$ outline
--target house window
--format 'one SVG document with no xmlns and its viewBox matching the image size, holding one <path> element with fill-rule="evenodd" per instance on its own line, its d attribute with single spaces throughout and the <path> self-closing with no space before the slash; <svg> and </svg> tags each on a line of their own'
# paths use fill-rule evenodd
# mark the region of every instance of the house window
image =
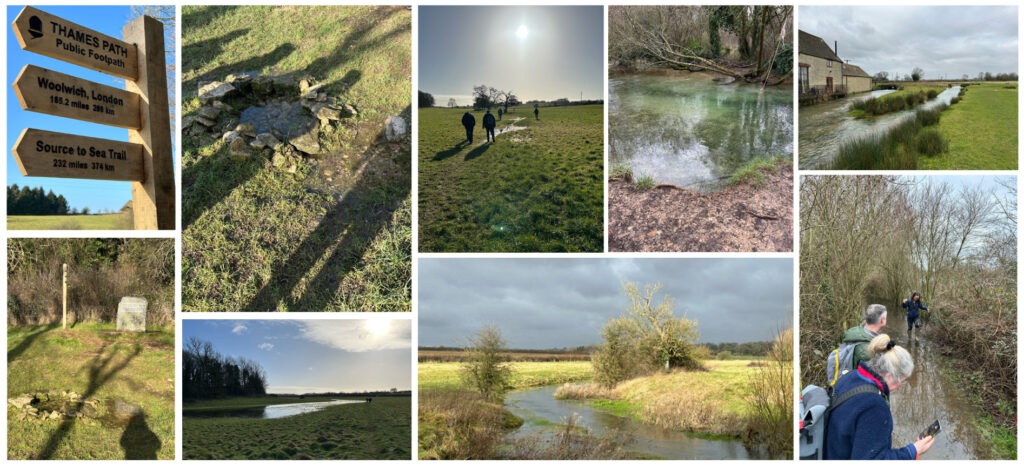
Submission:
<svg viewBox="0 0 1024 470">
<path fill-rule="evenodd" d="M 800 89 L 801 93 L 805 93 L 809 92 L 809 66 L 799 66 L 799 79 Z"/>
<path fill-rule="evenodd" d="M 827 59 L 826 62 L 827 67 L 832 67 L 832 60 Z"/>
<path fill-rule="evenodd" d="M 827 77 L 826 80 L 826 87 L 827 93 L 831 94 L 833 91 L 833 78 L 831 77 Z"/>
</svg>

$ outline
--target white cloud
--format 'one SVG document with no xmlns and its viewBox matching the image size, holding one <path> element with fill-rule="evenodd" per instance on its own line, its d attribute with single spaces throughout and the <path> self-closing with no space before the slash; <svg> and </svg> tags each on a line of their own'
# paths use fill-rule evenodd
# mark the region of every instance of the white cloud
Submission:
<svg viewBox="0 0 1024 470">
<path fill-rule="evenodd" d="M 410 320 L 391 320 L 387 331 L 379 334 L 373 334 L 367 329 L 365 320 L 309 320 L 301 322 L 299 329 L 304 338 L 337 349 L 352 352 L 359 352 L 395 349 L 406 349 L 411 347 L 411 337 Z"/>
<path fill-rule="evenodd" d="M 273 344 L 269 343 L 262 343 L 257 347 L 262 350 L 267 351 L 273 350 L 274 346 Z"/>
<path fill-rule="evenodd" d="M 243 323 L 236 323 L 232 330 L 232 333 L 237 335 L 241 335 L 245 333 L 248 329 Z"/>
</svg>

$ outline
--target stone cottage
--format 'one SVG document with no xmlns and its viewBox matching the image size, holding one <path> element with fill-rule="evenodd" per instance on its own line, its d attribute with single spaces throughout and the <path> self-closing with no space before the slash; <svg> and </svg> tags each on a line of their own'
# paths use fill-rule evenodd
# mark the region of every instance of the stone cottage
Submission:
<svg viewBox="0 0 1024 470">
<path fill-rule="evenodd" d="M 848 93 L 857 93 L 870 91 L 872 87 L 872 77 L 859 67 L 848 63 L 842 64 L 843 80 L 843 85 L 845 85 Z"/>
<path fill-rule="evenodd" d="M 823 39 L 800 30 L 798 39 L 799 55 L 798 59 L 799 73 L 798 79 L 800 95 L 821 95 L 825 96 L 842 95 L 846 93 L 842 78 L 843 74 L 842 61 Z"/>
</svg>

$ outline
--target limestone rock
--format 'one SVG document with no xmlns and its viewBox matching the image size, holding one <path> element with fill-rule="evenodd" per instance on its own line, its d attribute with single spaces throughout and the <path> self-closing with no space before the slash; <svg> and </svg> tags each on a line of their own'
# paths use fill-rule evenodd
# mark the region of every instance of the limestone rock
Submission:
<svg viewBox="0 0 1024 470">
<path fill-rule="evenodd" d="M 255 128 L 252 124 L 246 123 L 242 123 L 235 127 L 235 131 L 245 136 L 252 137 L 256 136 Z"/>
<path fill-rule="evenodd" d="M 228 83 L 237 84 L 242 84 L 249 83 L 252 79 L 251 75 L 243 74 L 229 74 L 225 79 Z"/>
<path fill-rule="evenodd" d="M 268 95 L 274 92 L 273 81 L 270 77 L 264 76 L 257 76 L 251 83 L 252 91 L 260 95 Z"/>
<path fill-rule="evenodd" d="M 310 125 L 304 126 L 300 128 L 295 128 L 289 133 L 288 138 L 289 143 L 293 145 L 296 149 L 310 155 L 314 155 L 320 153 L 321 149 L 319 141 L 319 123 L 315 121 Z"/>
<path fill-rule="evenodd" d="M 346 116 L 344 116 L 344 111 L 333 106 L 323 105 L 318 108 L 316 115 L 321 121 L 325 120 L 336 121 L 341 119 Z"/>
<path fill-rule="evenodd" d="M 405 120 L 400 116 L 395 116 L 387 119 L 385 133 L 387 141 L 394 142 L 404 139 L 407 131 Z"/>
<path fill-rule="evenodd" d="M 224 141 L 228 142 L 232 142 L 237 138 L 241 137 L 241 136 L 238 131 L 233 130 L 227 132 L 223 134 L 222 139 Z"/>
<path fill-rule="evenodd" d="M 242 137 L 238 136 L 231 141 L 229 148 L 229 154 L 236 159 L 244 159 L 250 157 L 252 153 L 252 149 L 249 145 Z"/>
<path fill-rule="evenodd" d="M 265 148 L 275 148 L 282 143 L 275 137 L 269 133 L 263 133 L 255 136 L 255 138 L 250 144 L 252 147 L 260 149 Z"/>
<path fill-rule="evenodd" d="M 206 127 L 212 127 L 216 125 L 216 121 L 202 117 L 203 116 L 194 116 L 194 122 L 198 123 L 203 126 Z"/>
<path fill-rule="evenodd" d="M 213 81 L 200 86 L 198 96 L 200 102 L 205 103 L 221 99 L 237 91 L 235 87 L 229 83 Z"/>
<path fill-rule="evenodd" d="M 206 106 L 199 109 L 197 113 L 198 115 L 207 119 L 214 120 L 218 117 L 221 112 L 220 108 L 213 106 Z"/>
<path fill-rule="evenodd" d="M 212 106 L 226 111 L 232 111 L 233 107 L 228 104 L 218 100 L 212 103 Z"/>
<path fill-rule="evenodd" d="M 14 406 L 18 408 L 22 408 L 31 403 L 32 399 L 31 395 L 23 395 L 16 397 L 8 399 L 8 404 Z"/>
</svg>

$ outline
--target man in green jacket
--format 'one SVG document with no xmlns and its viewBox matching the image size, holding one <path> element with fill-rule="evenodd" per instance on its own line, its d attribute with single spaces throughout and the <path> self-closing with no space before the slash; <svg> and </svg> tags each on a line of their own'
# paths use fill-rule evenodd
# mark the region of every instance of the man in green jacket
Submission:
<svg viewBox="0 0 1024 470">
<path fill-rule="evenodd" d="M 848 329 L 845 333 L 843 339 L 843 343 L 860 343 L 855 346 L 854 351 L 854 368 L 862 361 L 866 361 L 870 360 L 870 356 L 867 351 L 867 345 L 880 331 L 886 325 L 887 315 L 887 310 L 885 306 L 878 304 L 873 304 L 868 306 L 865 312 L 863 324 Z"/>
</svg>

